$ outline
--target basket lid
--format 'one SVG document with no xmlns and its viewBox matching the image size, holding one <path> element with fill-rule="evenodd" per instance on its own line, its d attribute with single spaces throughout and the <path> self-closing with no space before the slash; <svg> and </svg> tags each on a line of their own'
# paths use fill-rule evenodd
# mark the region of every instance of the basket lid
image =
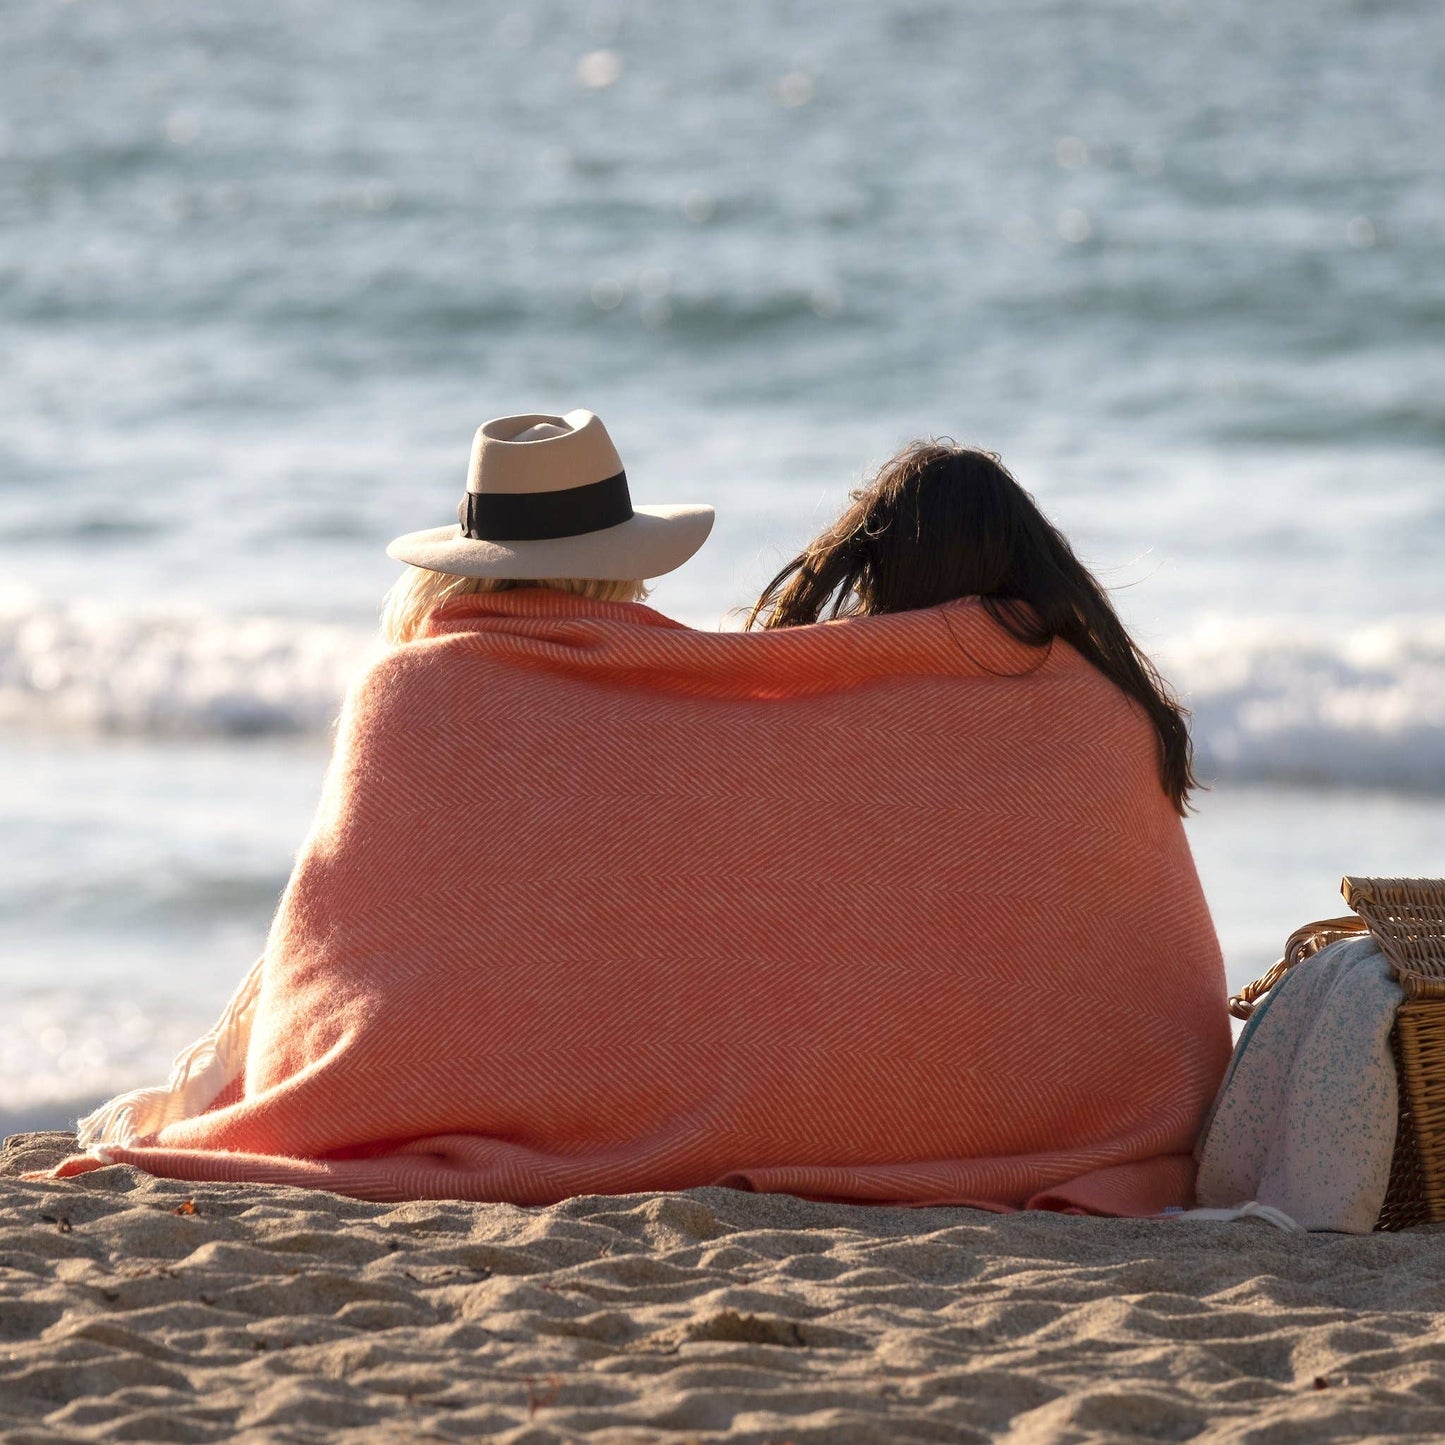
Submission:
<svg viewBox="0 0 1445 1445">
<path fill-rule="evenodd" d="M 1445 879 L 1344 877 L 1340 890 L 1347 904 L 1364 920 L 1383 953 L 1393 966 L 1406 997 L 1445 997 Z"/>
</svg>

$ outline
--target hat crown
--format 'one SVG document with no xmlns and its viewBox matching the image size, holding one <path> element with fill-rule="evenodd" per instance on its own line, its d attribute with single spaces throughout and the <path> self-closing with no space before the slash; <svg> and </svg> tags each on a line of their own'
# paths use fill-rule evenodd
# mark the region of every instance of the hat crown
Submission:
<svg viewBox="0 0 1445 1445">
<path fill-rule="evenodd" d="M 563 491 L 608 480 L 623 472 L 622 462 L 602 421 L 591 412 L 581 408 L 563 415 L 523 414 L 492 419 L 478 428 L 472 445 L 466 487 L 468 493 L 518 494 Z"/>
</svg>

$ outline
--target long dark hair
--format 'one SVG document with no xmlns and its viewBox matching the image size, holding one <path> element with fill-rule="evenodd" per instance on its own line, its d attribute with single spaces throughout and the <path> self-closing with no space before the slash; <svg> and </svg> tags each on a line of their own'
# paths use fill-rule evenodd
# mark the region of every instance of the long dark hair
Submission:
<svg viewBox="0 0 1445 1445">
<path fill-rule="evenodd" d="M 884 465 L 833 525 L 790 562 L 767 584 L 746 625 L 776 628 L 816 623 L 820 618 L 902 612 L 976 595 L 995 621 L 1021 643 L 1042 648 L 1061 637 L 1138 704 L 1148 715 L 1159 738 L 1161 785 L 1178 813 L 1186 814 L 1195 779 L 1186 710 L 1124 628 L 1105 591 L 995 454 L 938 441 L 914 442 Z"/>
</svg>

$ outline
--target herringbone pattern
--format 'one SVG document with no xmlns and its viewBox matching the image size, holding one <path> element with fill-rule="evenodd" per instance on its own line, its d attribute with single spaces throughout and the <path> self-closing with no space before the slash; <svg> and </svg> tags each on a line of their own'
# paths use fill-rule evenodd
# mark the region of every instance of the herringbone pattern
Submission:
<svg viewBox="0 0 1445 1445">
<path fill-rule="evenodd" d="M 116 1158 L 177 1178 L 283 1181 L 384 1200 L 433 1195 L 542 1204 L 568 1195 L 723 1183 L 837 1199 L 1146 1212 L 1188 1199 L 1193 1136 L 1230 1051 L 1220 955 L 1182 829 L 1160 789 L 1150 726 L 1116 689 L 1062 644 L 1044 661 L 1000 632 L 977 604 L 758 635 L 694 633 L 645 610 L 532 591 L 461 599 L 433 618 L 432 636 L 389 653 L 352 686 L 320 807 L 273 924 L 243 1089 Z"/>
</svg>

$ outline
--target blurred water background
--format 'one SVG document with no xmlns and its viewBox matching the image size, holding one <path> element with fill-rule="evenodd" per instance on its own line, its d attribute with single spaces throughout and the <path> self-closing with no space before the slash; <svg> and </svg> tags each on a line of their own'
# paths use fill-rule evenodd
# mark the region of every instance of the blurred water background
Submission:
<svg viewBox="0 0 1445 1445">
<path fill-rule="evenodd" d="M 996 448 L 1112 586 L 1126 620 L 1194 705 L 1204 773 L 1217 780 L 1190 828 L 1235 981 L 1254 974 L 1304 918 L 1337 912 L 1340 873 L 1445 873 L 1445 168 L 1445 29 L 1429 1 L 863 0 L 686 5 L 658 0 L 356 1 L 24 0 L 0 6 L 0 1125 L 46 1122 L 117 1088 L 158 1080 L 172 1051 L 207 1024 L 256 952 L 315 801 L 342 682 L 371 639 L 392 535 L 452 518 L 473 427 L 498 413 L 590 406 L 608 422 L 640 501 L 713 501 L 720 520 L 705 552 L 656 588 L 655 605 L 698 625 L 717 626 L 903 440 L 938 433 Z"/>
</svg>

